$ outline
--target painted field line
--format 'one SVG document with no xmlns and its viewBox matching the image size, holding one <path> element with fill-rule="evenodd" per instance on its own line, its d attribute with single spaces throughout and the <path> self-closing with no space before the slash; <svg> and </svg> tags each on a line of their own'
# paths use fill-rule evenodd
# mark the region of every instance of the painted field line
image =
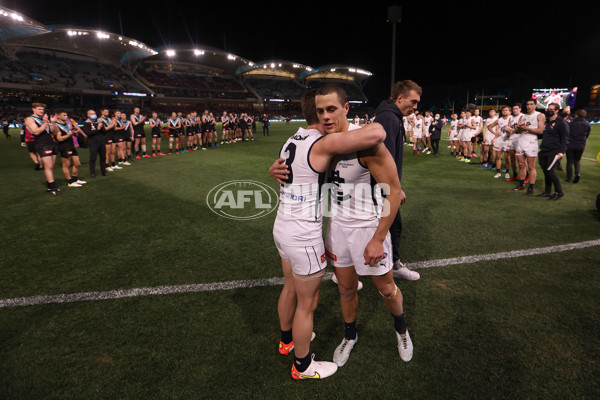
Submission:
<svg viewBox="0 0 600 400">
<path fill-rule="evenodd" d="M 246 288 L 283 285 L 283 278 L 278 278 L 243 280 L 202 284 L 194 284 L 127 289 L 123 289 L 99 292 L 87 292 L 53 295 L 40 295 L 36 296 L 4 299 L 0 300 L 0 308 L 76 302 L 106 300 L 156 295 L 218 291 Z M 600 239 L 589 241 L 546 247 L 461 257 L 408 263 L 404 264 L 411 269 L 417 269 L 474 263 L 482 261 L 488 261 L 529 256 L 543 254 L 547 254 L 600 246 Z M 332 272 L 325 273 L 325 279 L 331 278 Z"/>
</svg>

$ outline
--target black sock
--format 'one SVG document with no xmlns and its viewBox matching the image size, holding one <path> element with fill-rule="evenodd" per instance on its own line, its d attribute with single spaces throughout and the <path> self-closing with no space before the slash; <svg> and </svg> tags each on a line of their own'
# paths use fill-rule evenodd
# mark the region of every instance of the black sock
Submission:
<svg viewBox="0 0 600 400">
<path fill-rule="evenodd" d="M 404 313 L 399 316 L 392 315 L 394 319 L 394 325 L 395 329 L 398 333 L 403 334 L 406 332 L 406 324 L 404 316 Z"/>
<path fill-rule="evenodd" d="M 281 340 L 284 344 L 288 344 L 293 340 L 292 331 L 291 329 L 287 331 L 281 331 Z"/>
<path fill-rule="evenodd" d="M 357 339 L 356 338 L 357 331 L 356 328 L 356 321 L 355 321 L 351 323 L 345 323 L 345 338 L 351 340 Z"/>
<path fill-rule="evenodd" d="M 527 189 L 532 190 L 534 189 L 534 184 L 531 184 L 530 182 L 529 186 L 530 187 Z"/>
<path fill-rule="evenodd" d="M 303 358 L 301 358 L 295 357 L 294 363 L 297 371 L 300 372 L 304 372 L 308 368 L 312 361 L 310 352 Z"/>
<path fill-rule="evenodd" d="M 519 180 L 519 186 L 524 186 L 524 180 Z"/>
</svg>

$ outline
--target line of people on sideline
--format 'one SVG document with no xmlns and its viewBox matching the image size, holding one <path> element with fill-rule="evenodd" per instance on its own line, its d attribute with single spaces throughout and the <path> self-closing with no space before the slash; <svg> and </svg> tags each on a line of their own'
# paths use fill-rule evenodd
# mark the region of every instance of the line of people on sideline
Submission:
<svg viewBox="0 0 600 400">
<path fill-rule="evenodd" d="M 100 109 L 98 114 L 94 109 L 87 110 L 85 122 L 81 126 L 63 110 L 57 110 L 48 114 L 44 103 L 32 103 L 32 115 L 25 119 L 21 133 L 22 145 L 26 147 L 36 170 L 43 170 L 46 178 L 47 192 L 56 195 L 62 194 L 54 176 L 54 167 L 57 154 L 61 157 L 62 171 L 67 181 L 68 187 L 81 187 L 88 182 L 78 177 L 81 164 L 78 149 L 89 148 L 89 170 L 91 179 L 96 177 L 96 160 L 98 159 L 102 176 L 107 176 L 114 171 L 130 165 L 133 159 L 149 158 L 219 147 L 224 144 L 229 144 L 254 140 L 255 126 L 253 117 L 245 113 L 237 114 L 225 112 L 216 118 L 208 109 L 200 115 L 196 112 L 186 113 L 174 112 L 164 122 L 155 111 L 149 117 L 141 113 L 139 107 L 135 107 L 131 116 L 119 110 Z M 260 120 L 263 125 L 263 135 L 268 136 L 268 117 L 264 113 Z M 168 153 L 162 153 L 162 135 L 168 137 Z M 147 145 L 146 125 L 150 127 L 151 145 L 151 154 Z M 221 123 L 221 135 L 220 140 L 216 127 Z"/>
<path fill-rule="evenodd" d="M 533 196 L 537 177 L 536 161 L 541 168 L 544 176 L 543 191 L 535 196 L 557 201 L 563 197 L 564 193 L 557 170 L 563 171 L 561 160 L 566 159 L 566 182 L 578 183 L 581 178 L 581 161 L 591 129 L 585 109 L 577 109 L 572 117 L 569 109 L 561 110 L 558 104 L 549 105 L 542 113 L 536 110 L 538 106 L 536 99 L 531 98 L 525 102 L 524 112 L 520 103 L 501 107 L 500 114 L 494 109 L 489 110 L 488 118 L 484 120 L 478 108 L 469 108 L 460 112 L 451 114 L 447 134 L 451 156 L 462 162 L 479 165 L 481 169 L 494 170 L 496 179 L 504 176 L 504 180 L 518 182 L 514 192 L 525 191 L 524 196 Z M 424 117 L 416 110 L 410 115 L 404 117 L 405 128 L 411 139 L 405 144 L 413 147 L 413 154 L 430 154 L 433 150 L 437 155 L 437 147 L 432 139 L 438 136 L 438 126 L 446 123 L 445 118 L 431 118 L 431 111 L 426 111 Z"/>
</svg>

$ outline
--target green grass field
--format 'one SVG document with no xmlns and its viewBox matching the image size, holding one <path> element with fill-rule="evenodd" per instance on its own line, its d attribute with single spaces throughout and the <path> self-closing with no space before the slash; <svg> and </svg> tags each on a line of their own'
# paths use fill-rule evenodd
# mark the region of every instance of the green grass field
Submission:
<svg viewBox="0 0 600 400">
<path fill-rule="evenodd" d="M 397 281 L 403 293 L 408 324 L 415 347 L 413 361 L 404 364 L 398 356 L 392 320 L 373 284 L 363 278 L 357 325 L 361 338 L 347 364 L 328 380 L 297 383 L 289 375 L 292 357 L 278 354 L 279 329 L 276 306 L 281 286 L 276 284 L 221 290 L 0 308 L 0 399 L 376 399 L 399 398 L 422 399 L 595 399 L 600 397 L 600 245 L 568 251 L 420 269 L 420 281 Z M 108 177 L 89 178 L 86 148 L 80 151 L 84 163 L 80 176 L 89 182 L 82 188 L 67 188 L 59 166 L 54 171 L 64 194 L 55 197 L 46 193 L 43 172 L 35 171 L 14 130 L 10 140 L 0 140 L 1 223 L 0 301 L 25 297 L 263 279 L 281 277 L 280 261 L 271 236 L 275 214 L 243 222 L 219 217 L 208 208 L 205 195 L 216 185 L 231 180 L 254 180 L 278 189 L 266 172 L 284 142 L 300 124 L 273 123 L 268 139 L 259 132 L 255 141 L 155 159 L 141 159 Z M 600 214 L 594 207 L 600 191 L 600 163 L 584 160 L 579 184 L 564 183 L 565 197 L 555 202 L 511 192 L 515 182 L 492 179 L 493 173 L 448 157 L 447 142 L 442 141 L 440 156 L 416 155 L 406 146 L 403 185 L 408 201 L 401 209 L 404 227 L 401 253 L 407 263 L 562 245 L 600 239 Z M 310 349 L 318 359 L 329 360 L 343 335 L 337 288 L 330 280 L 323 281 L 315 322 L 317 336 Z M 600 150 L 600 126 L 594 126 L 584 157 L 594 159 Z M 543 180 L 540 166 L 536 194 L 542 192 Z"/>
</svg>

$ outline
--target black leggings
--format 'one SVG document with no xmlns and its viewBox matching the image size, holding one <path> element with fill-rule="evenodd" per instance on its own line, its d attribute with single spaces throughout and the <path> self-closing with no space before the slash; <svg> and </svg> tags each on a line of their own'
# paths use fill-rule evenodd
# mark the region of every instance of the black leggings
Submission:
<svg viewBox="0 0 600 400">
<path fill-rule="evenodd" d="M 556 173 L 556 169 L 558 165 L 558 160 L 549 171 L 547 169 L 552 163 L 554 159 L 555 155 L 559 153 L 559 150 L 551 151 L 551 152 L 539 153 L 538 158 L 539 164 L 543 170 L 545 181 L 545 193 L 552 194 L 552 185 L 554 185 L 555 191 L 557 193 L 563 193 L 561 183 L 559 178 Z"/>
<path fill-rule="evenodd" d="M 580 176 L 581 172 L 581 164 L 580 162 L 583 154 L 583 150 L 567 150 L 566 154 L 567 160 L 567 169 L 566 171 L 567 175 L 567 179 L 571 180 L 573 177 L 573 165 L 575 170 L 575 176 Z"/>
</svg>

